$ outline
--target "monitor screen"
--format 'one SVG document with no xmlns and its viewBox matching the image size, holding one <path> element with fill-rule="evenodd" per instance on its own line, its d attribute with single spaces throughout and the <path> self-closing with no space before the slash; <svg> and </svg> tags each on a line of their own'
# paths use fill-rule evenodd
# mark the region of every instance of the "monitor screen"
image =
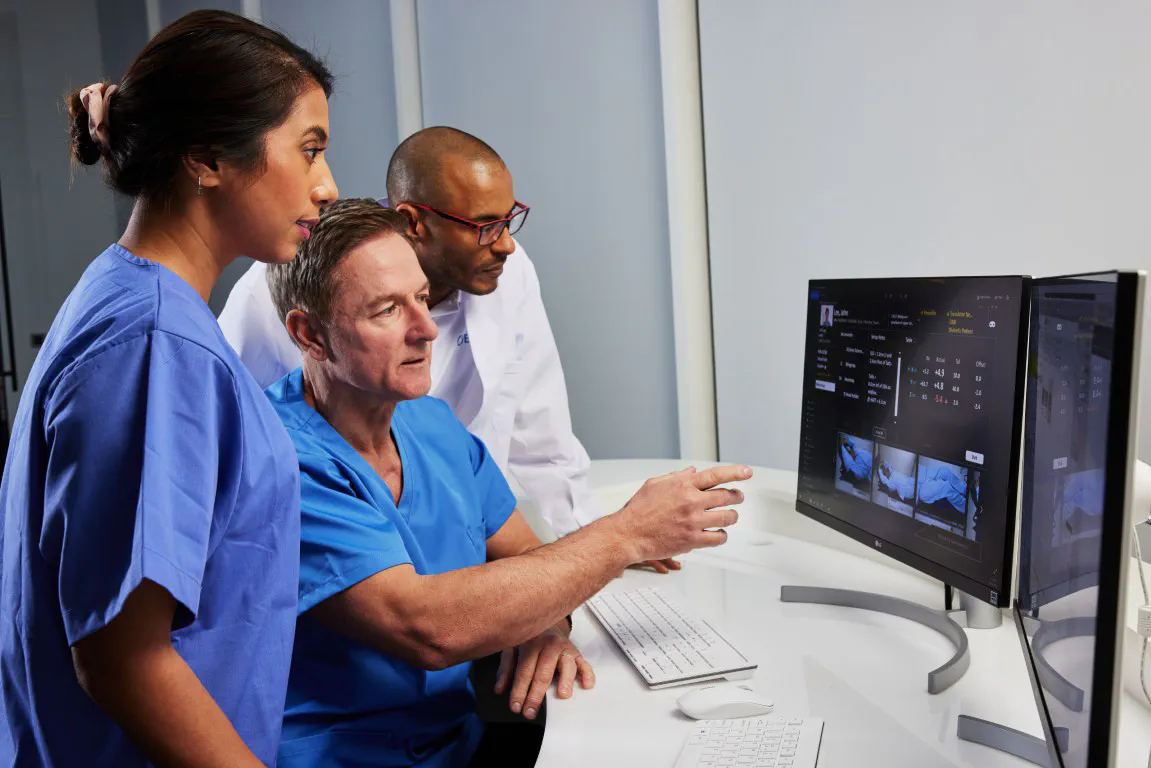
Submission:
<svg viewBox="0 0 1151 768">
<path fill-rule="evenodd" d="M 1028 307 L 1029 281 L 1022 277 L 815 280 L 809 283 L 797 510 L 995 606 L 1007 604 L 1011 571 L 1022 404 L 1023 327 Z"/>
<path fill-rule="evenodd" d="M 1111 274 L 1037 280 L 1033 289 L 1024 450 L 1017 616 L 1053 758 L 1061 768 L 1082 768 L 1112 765 L 1106 751 L 1116 688 L 1114 674 L 1123 565 L 1127 559 L 1127 484 L 1133 458 L 1130 448 L 1133 391 L 1132 372 L 1137 323 L 1137 274 Z"/>
</svg>

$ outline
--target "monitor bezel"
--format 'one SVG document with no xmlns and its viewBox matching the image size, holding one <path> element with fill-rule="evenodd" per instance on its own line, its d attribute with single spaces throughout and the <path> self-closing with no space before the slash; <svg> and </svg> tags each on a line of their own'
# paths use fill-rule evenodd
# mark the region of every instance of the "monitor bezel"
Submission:
<svg viewBox="0 0 1151 768">
<path fill-rule="evenodd" d="M 1016 396 L 1011 441 L 1012 452 L 1009 464 L 1007 518 L 1001 560 L 1002 586 L 998 591 L 973 578 L 931 560 L 800 500 L 797 486 L 796 511 L 929 576 L 935 578 L 972 596 L 997 607 L 1009 607 L 1012 592 L 1017 513 L 1020 493 L 1019 479 L 1026 367 L 1027 324 L 1030 314 L 1031 277 L 1023 275 L 987 275 L 975 276 L 876 278 L 860 278 L 809 280 L 807 296 L 817 287 L 850 283 L 879 283 L 896 287 L 903 282 L 1009 279 L 1020 280 L 1021 298 L 1017 359 L 1025 362 L 1017 367 L 1015 383 Z M 807 347 L 809 327 L 805 336 L 805 351 Z"/>
<path fill-rule="evenodd" d="M 1121 693 L 1122 651 L 1120 642 L 1124 631 L 1125 586 L 1128 574 L 1128 543 L 1138 422 L 1138 377 L 1145 274 L 1139 271 L 1111 271 L 1100 273 L 1086 273 L 1038 279 L 1032 283 L 1034 288 L 1076 281 L 1084 282 L 1114 277 L 1116 288 L 1116 318 L 1108 421 L 1107 460 L 1103 510 L 1112 510 L 1118 503 L 1123 514 L 1104 514 L 1100 534 L 1101 553 L 1096 609 L 1096 630 L 1086 764 L 1092 768 L 1111 768 L 1116 765 L 1119 697 Z M 1013 613 L 1019 639 L 1022 647 L 1052 766 L 1066 768 L 1040 681 L 1035 659 L 1026 632 L 1025 613 L 1016 595 L 1013 604 Z M 1120 318 L 1130 318 L 1132 322 L 1120 325 Z M 1123 460 L 1111 460 L 1113 454 Z"/>
</svg>

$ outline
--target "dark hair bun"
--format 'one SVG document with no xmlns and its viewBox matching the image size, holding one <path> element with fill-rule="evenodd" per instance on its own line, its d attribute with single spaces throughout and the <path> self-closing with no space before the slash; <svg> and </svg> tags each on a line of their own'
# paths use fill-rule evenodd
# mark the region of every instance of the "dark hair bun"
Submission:
<svg viewBox="0 0 1151 768">
<path fill-rule="evenodd" d="M 101 159 L 101 150 L 92 139 L 89 129 L 89 114 L 82 102 L 79 88 L 67 96 L 67 106 L 71 120 L 70 127 L 70 132 L 72 155 L 75 160 L 85 165 L 94 165 Z"/>
<path fill-rule="evenodd" d="M 106 117 L 110 145 L 103 154 L 88 132 L 89 114 L 76 91 L 67 96 L 72 154 L 77 162 L 92 166 L 100 160 L 109 185 L 124 195 L 154 203 L 168 199 L 181 182 L 186 190 L 188 181 L 181 173 L 184 157 L 205 153 L 205 160 L 225 159 L 244 171 L 259 173 L 266 134 L 286 121 L 298 97 L 312 84 L 320 85 L 326 97 L 331 95 L 332 76 L 321 61 L 277 32 L 238 15 L 224 11 L 204 10 L 190 12 L 156 33 L 123 74 Z"/>
</svg>

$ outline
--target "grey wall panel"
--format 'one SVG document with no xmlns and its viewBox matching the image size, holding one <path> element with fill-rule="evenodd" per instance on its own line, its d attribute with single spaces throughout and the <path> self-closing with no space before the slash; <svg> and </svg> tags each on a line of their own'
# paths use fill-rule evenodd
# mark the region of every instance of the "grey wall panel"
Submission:
<svg viewBox="0 0 1151 768">
<path fill-rule="evenodd" d="M 64 93 L 99 79 L 105 74 L 95 0 L 63 0 L 53 3 L 28 3 L 0 0 L 0 24 L 4 25 L 0 45 L 0 141 L 7 150 L 0 154 L 0 177 L 3 181 L 3 204 L 18 377 L 23 384 L 37 352 L 33 337 L 46 333 L 62 303 L 90 262 L 118 236 L 112 193 L 104 185 L 98 168 L 71 168 Z"/>
<path fill-rule="evenodd" d="M 242 0 L 215 0 L 211 2 L 205 2 L 201 0 L 158 0 L 161 26 L 169 24 L 189 12 L 208 8 L 228 11 L 238 14 L 242 13 Z M 272 2 L 265 3 L 270 6 Z"/>
<path fill-rule="evenodd" d="M 392 59 L 390 13 L 389 3 L 376 0 L 342 0 L 321 4 L 299 0 L 264 0 L 262 11 L 262 22 L 286 34 L 295 42 L 321 56 L 336 78 L 335 90 L 329 102 L 331 137 L 327 157 L 342 197 L 384 196 L 387 163 L 397 143 L 394 73 Z M 243 257 L 226 269 L 211 296 L 210 305 L 216 313 L 221 311 L 233 284 L 252 262 Z"/>
<path fill-rule="evenodd" d="M 425 125 L 449 124 L 480 136 L 502 154 L 514 174 L 517 196 L 534 208 L 520 238 L 536 265 L 566 374 L 575 429 L 594 458 L 673 457 L 678 455 L 675 377 L 661 101 L 657 7 L 655 0 L 622 3 L 604 0 L 575 3 L 541 3 L 528 0 L 492 0 L 482 3 L 424 0 L 417 5 Z"/>
</svg>

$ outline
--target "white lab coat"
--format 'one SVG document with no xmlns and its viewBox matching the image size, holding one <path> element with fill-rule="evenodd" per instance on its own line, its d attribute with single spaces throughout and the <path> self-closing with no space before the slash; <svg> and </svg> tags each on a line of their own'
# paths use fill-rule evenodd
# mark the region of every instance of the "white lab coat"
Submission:
<svg viewBox="0 0 1151 768">
<path fill-rule="evenodd" d="M 603 512 L 587 485 L 588 455 L 572 429 L 565 382 L 555 341 L 548 321 L 535 268 L 519 243 L 508 258 L 497 290 L 487 296 L 459 295 L 475 367 L 453 391 L 441 391 L 441 381 L 433 381 L 431 394 L 446 401 L 458 413 L 457 406 L 474 387 L 481 391 L 481 406 L 466 428 L 482 439 L 498 466 L 521 486 L 558 537 L 596 520 Z M 218 320 L 225 335 L 261 387 L 267 386 L 301 364 L 301 353 L 290 338 L 275 309 L 265 277 L 266 265 L 257 262 L 237 281 Z M 458 340 L 442 333 L 433 344 L 433 357 Z"/>
</svg>

